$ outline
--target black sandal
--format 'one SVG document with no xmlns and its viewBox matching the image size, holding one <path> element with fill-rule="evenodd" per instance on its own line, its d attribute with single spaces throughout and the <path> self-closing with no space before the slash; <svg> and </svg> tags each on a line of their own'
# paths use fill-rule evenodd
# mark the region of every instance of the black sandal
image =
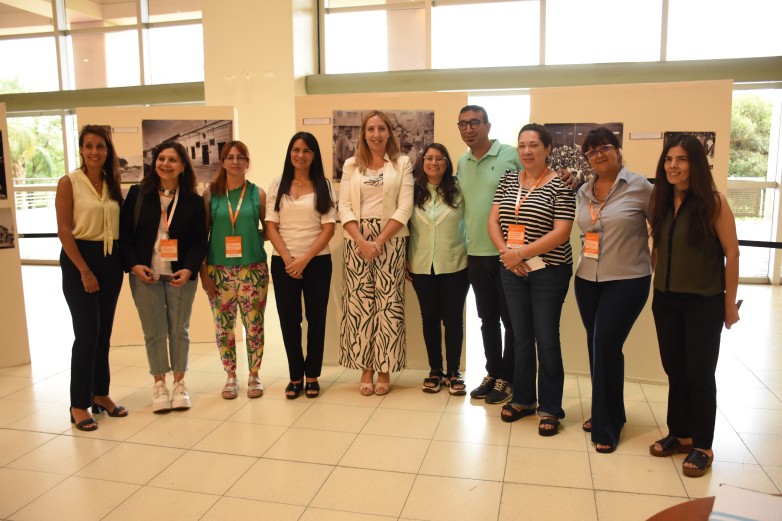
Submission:
<svg viewBox="0 0 782 521">
<path fill-rule="evenodd" d="M 306 398 L 315 398 L 319 396 L 320 388 L 318 380 L 313 382 L 306 382 L 304 390 Z"/>
<path fill-rule="evenodd" d="M 586 432 L 591 432 L 592 430 L 592 419 L 590 418 L 583 422 L 582 426 L 582 430 Z"/>
<path fill-rule="evenodd" d="M 510 404 L 505 404 L 502 408 L 500 417 L 502 421 L 508 423 L 513 422 L 526 416 L 532 415 L 536 412 L 534 408 L 526 408 L 518 409 L 519 406 Z M 504 411 L 510 414 L 503 414 Z"/>
<path fill-rule="evenodd" d="M 74 418 L 71 407 L 69 410 L 71 423 L 75 425 L 78 430 L 88 432 L 96 431 L 98 429 L 98 425 L 95 419 L 92 417 L 87 418 L 77 423 Z"/>
<path fill-rule="evenodd" d="M 93 402 L 92 409 L 93 414 L 99 414 L 105 412 L 111 417 L 124 417 L 128 416 L 128 412 L 126 408 L 119 405 L 115 405 L 115 408 L 111 411 L 104 407 Z"/>
<path fill-rule="evenodd" d="M 460 371 L 456 370 L 454 371 L 449 371 L 447 378 L 447 385 L 449 385 L 449 393 L 452 395 L 466 395 L 466 384 L 462 377 Z"/>
<path fill-rule="evenodd" d="M 612 453 L 616 451 L 617 447 L 617 445 L 601 444 L 607 446 L 603 447 L 597 447 L 597 443 L 595 449 L 597 453 L 607 454 Z"/>
<path fill-rule="evenodd" d="M 556 435 L 558 432 L 560 424 L 559 420 L 553 417 L 544 417 L 540 420 L 538 432 L 540 436 L 548 437 Z M 546 428 L 546 426 L 553 426 L 550 428 Z"/>
<path fill-rule="evenodd" d="M 704 475 L 712 464 L 713 460 L 713 455 L 711 456 L 701 450 L 693 449 L 685 459 L 683 463 L 683 475 L 690 477 L 700 477 Z M 689 463 L 695 465 L 695 467 L 690 467 L 684 466 L 684 463 Z"/>
<path fill-rule="evenodd" d="M 669 434 L 669 435 L 664 438 L 657 441 L 649 447 L 650 455 L 658 457 L 666 457 L 676 453 L 682 453 L 687 454 L 692 451 L 692 444 L 683 444 L 679 442 L 678 438 Z M 661 445 L 661 450 L 655 449 L 655 444 Z"/>
<path fill-rule="evenodd" d="M 445 381 L 445 377 L 441 370 L 438 372 L 430 372 L 429 376 L 424 379 L 422 386 L 422 391 L 429 393 L 437 393 L 440 391 L 441 387 Z"/>
<path fill-rule="evenodd" d="M 302 391 L 302 385 L 301 387 L 302 382 L 291 382 L 287 386 L 285 390 L 285 395 L 287 399 L 295 399 L 299 397 Z"/>
</svg>

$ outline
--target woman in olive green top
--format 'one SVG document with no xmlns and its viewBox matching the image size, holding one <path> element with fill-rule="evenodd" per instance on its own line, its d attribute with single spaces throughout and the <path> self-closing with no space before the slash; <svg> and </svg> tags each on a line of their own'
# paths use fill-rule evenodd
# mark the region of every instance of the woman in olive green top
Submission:
<svg viewBox="0 0 782 521">
<path fill-rule="evenodd" d="M 441 385 L 448 384 L 451 395 L 466 395 L 466 388 L 459 369 L 464 332 L 463 321 L 463 311 L 468 290 L 466 238 L 464 220 L 464 206 L 447 149 L 442 144 L 434 143 L 427 147 L 415 169 L 414 210 L 409 222 L 410 240 L 408 251 L 408 268 L 421 308 L 424 338 L 431 372 L 423 382 L 422 391 L 433 393 L 439 392 Z M 443 371 L 441 320 L 445 329 L 445 343 L 447 375 Z"/>
<path fill-rule="evenodd" d="M 221 161 L 217 176 L 204 195 L 210 240 L 207 261 L 201 268 L 201 282 L 208 295 L 215 321 L 217 343 L 227 380 L 222 392 L 223 399 L 236 399 L 239 389 L 236 372 L 236 343 L 234 331 L 238 306 L 245 327 L 249 374 L 247 396 L 254 399 L 263 395 L 263 387 L 258 376 L 264 349 L 264 317 L 269 279 L 262 234 L 257 226 L 264 221 L 266 194 L 262 189 L 245 179 L 249 163 L 249 151 L 241 141 L 232 141 L 225 144 L 221 153 Z"/>
<path fill-rule="evenodd" d="M 652 200 L 651 225 L 656 263 L 652 309 L 656 327 L 662 363 L 669 380 L 667 422 L 669 434 L 649 447 L 653 456 L 663 457 L 678 453 L 689 453 L 683 464 L 683 475 L 693 477 L 705 475 L 713 460 L 712 446 L 717 408 L 715 376 L 723 324 L 728 329 L 740 319 L 736 302 L 739 266 L 739 251 L 735 221 L 725 196 L 717 191 L 703 146 L 697 138 L 687 135 L 676 135 L 666 143 L 658 164 Z"/>
</svg>

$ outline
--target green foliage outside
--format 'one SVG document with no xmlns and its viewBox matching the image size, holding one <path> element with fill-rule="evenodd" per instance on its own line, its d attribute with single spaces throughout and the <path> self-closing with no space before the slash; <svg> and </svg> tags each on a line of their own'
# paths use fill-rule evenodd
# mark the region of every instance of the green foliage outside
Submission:
<svg viewBox="0 0 782 521">
<path fill-rule="evenodd" d="M 755 94 L 735 94 L 733 101 L 731 120 L 730 151 L 729 164 L 729 177 L 737 177 L 766 178 L 768 169 L 768 159 L 771 123 L 772 106 L 771 102 Z"/>
</svg>

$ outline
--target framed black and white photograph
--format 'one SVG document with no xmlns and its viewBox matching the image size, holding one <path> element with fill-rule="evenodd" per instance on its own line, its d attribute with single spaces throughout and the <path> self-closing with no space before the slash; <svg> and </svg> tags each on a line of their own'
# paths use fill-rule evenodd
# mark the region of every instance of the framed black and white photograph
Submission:
<svg viewBox="0 0 782 521">
<path fill-rule="evenodd" d="M 0 249 L 15 248 L 15 241 L 16 237 L 13 222 L 12 208 L 0 208 Z"/>
<path fill-rule="evenodd" d="M 233 139 L 233 120 L 142 120 L 143 169 L 152 168 L 152 157 L 155 147 L 165 141 L 174 140 L 183 145 L 187 151 L 196 175 L 199 192 L 214 179 L 220 164 L 220 154 L 223 147 L 227 142 Z"/>
<path fill-rule="evenodd" d="M 665 131 L 663 139 L 664 146 L 672 139 L 682 135 L 690 135 L 696 137 L 702 144 L 708 160 L 710 168 L 713 172 L 714 164 L 714 156 L 715 150 L 716 132 L 700 131 Z"/>
<path fill-rule="evenodd" d="M 615 122 L 611 123 L 550 123 L 544 125 L 552 135 L 553 149 L 549 159 L 549 167 L 555 170 L 565 168 L 582 183 L 590 179 L 593 173 L 588 161 L 581 151 L 581 146 L 586 135 L 592 130 L 599 127 L 605 127 L 611 130 L 618 139 L 621 148 L 623 141 L 623 123 Z"/>
<path fill-rule="evenodd" d="M 400 148 L 400 154 L 408 156 L 412 164 L 416 163 L 426 146 L 434 142 L 434 111 L 418 110 L 383 110 L 391 122 L 391 131 L 398 141 Z M 342 169 L 344 162 L 355 154 L 358 144 L 361 125 L 364 117 L 371 110 L 334 110 L 333 115 L 333 137 L 332 141 L 333 151 L 333 180 L 339 182 L 342 176 Z"/>
<path fill-rule="evenodd" d="M 8 195 L 8 191 L 6 183 L 5 162 L 4 160 L 5 156 L 5 152 L 3 149 L 3 138 L 1 129 L 0 132 L 0 200 L 7 199 Z"/>
</svg>

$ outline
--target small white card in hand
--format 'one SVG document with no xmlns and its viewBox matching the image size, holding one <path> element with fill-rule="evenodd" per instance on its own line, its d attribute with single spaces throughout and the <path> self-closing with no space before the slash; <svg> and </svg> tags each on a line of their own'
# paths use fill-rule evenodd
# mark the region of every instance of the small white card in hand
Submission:
<svg viewBox="0 0 782 521">
<path fill-rule="evenodd" d="M 542 268 L 545 268 L 546 266 L 544 262 L 540 256 L 535 256 L 531 258 L 524 261 L 532 272 Z"/>
</svg>

